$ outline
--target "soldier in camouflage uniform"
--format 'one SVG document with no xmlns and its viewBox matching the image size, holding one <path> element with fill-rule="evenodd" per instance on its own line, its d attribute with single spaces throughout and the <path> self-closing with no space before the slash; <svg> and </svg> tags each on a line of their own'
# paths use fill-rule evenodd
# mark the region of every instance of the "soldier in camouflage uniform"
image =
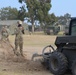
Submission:
<svg viewBox="0 0 76 75">
<path fill-rule="evenodd" d="M 23 56 L 23 41 L 22 30 L 22 26 L 18 27 L 18 25 L 15 29 L 15 33 L 14 31 L 15 35 L 15 53 L 17 56 L 17 50 L 19 46 L 21 56 Z"/>
<path fill-rule="evenodd" d="M 8 32 L 6 27 L 4 26 L 1 31 L 1 40 L 5 40 L 4 41 L 8 40 L 9 32 Z"/>
</svg>

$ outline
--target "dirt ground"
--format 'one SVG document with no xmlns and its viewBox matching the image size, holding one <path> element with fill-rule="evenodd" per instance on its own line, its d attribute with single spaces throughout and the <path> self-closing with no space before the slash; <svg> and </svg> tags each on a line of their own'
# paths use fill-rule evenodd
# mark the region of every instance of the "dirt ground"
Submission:
<svg viewBox="0 0 76 75">
<path fill-rule="evenodd" d="M 23 53 L 24 51 L 24 57 L 20 56 L 21 55 L 18 56 L 14 55 L 13 51 L 13 47 L 10 45 L 11 44 L 5 41 L 0 41 L 0 75 L 53 75 L 50 71 L 45 68 L 39 61 L 32 61 L 31 58 L 34 53 L 41 53 L 42 52 L 43 46 L 24 46 Z M 65 74 L 68 75 L 70 74 Z"/>
<path fill-rule="evenodd" d="M 5 42 L 1 41 L 0 44 L 0 75 L 44 75 L 42 74 L 47 75 L 45 74 L 50 75 L 50 73 L 44 66 L 43 67 L 39 61 L 33 61 L 31 60 L 32 54 L 38 50 L 41 50 L 43 48 L 41 47 L 25 47 L 24 50 L 24 57 L 20 56 L 18 56 L 14 55 L 13 50 L 8 42 Z"/>
</svg>

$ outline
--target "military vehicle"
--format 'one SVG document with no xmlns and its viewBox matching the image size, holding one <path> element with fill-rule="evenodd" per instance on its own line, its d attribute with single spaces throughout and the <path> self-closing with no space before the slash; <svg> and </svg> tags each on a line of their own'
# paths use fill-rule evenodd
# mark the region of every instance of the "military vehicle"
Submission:
<svg viewBox="0 0 76 75">
<path fill-rule="evenodd" d="M 66 71 L 71 70 L 72 75 L 76 75 L 76 18 L 71 18 L 69 26 L 69 30 L 67 34 L 68 35 L 59 36 L 57 37 L 55 42 L 56 48 L 55 50 L 53 47 L 54 46 L 49 45 L 45 47 L 42 51 L 42 54 L 39 54 L 35 53 L 32 58 L 39 56 L 43 57 L 41 59 L 41 63 L 44 64 L 48 69 L 49 67 L 49 69 L 51 72 L 52 73 L 55 75 L 62 75 L 66 73 Z M 48 47 L 48 50 L 50 47 L 50 51 L 48 52 L 46 51 Z"/>
<path fill-rule="evenodd" d="M 60 30 L 60 27 L 57 25 L 58 26 L 54 25 L 52 26 L 50 26 L 46 27 L 46 31 L 45 31 L 47 35 L 57 35 Z"/>
</svg>

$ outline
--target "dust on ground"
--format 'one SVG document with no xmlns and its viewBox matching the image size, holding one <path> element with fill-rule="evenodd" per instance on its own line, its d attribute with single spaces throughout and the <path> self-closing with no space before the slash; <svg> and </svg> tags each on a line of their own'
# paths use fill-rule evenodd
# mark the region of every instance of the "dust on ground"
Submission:
<svg viewBox="0 0 76 75">
<path fill-rule="evenodd" d="M 33 53 L 37 51 L 39 51 L 40 54 L 43 48 L 41 47 L 24 47 L 24 57 L 20 56 L 21 55 L 17 56 L 15 55 L 13 51 L 13 46 L 9 43 L 11 42 L 5 41 L 0 41 L 0 75 L 54 75 L 49 72 L 51 71 L 49 71 L 43 66 L 42 65 L 39 61 L 32 61 L 31 58 Z"/>
<path fill-rule="evenodd" d="M 0 75 L 9 75 L 9 74 L 12 75 L 44 75 L 42 74 L 47 75 L 45 74 L 50 75 L 50 71 L 49 73 L 46 68 L 43 66 L 42 66 L 40 62 L 36 61 L 32 61 L 31 58 L 32 55 L 35 50 L 35 47 L 33 50 L 33 47 L 29 47 L 31 48 L 31 52 L 29 48 L 26 48 L 26 50 L 24 50 L 24 57 L 20 56 L 21 55 L 17 56 L 15 55 L 13 51 L 13 46 L 9 43 L 11 42 L 5 41 L 0 41 Z M 3 74 L 2 73 L 3 71 Z"/>
</svg>

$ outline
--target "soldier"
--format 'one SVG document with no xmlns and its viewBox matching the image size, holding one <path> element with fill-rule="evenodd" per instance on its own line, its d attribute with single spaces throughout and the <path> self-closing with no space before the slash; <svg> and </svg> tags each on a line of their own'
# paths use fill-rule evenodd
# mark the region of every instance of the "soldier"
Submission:
<svg viewBox="0 0 76 75">
<path fill-rule="evenodd" d="M 22 27 L 22 33 L 25 34 L 24 29 L 24 27 L 22 25 L 22 21 L 18 21 L 17 24 L 18 22 L 18 27 Z"/>
<path fill-rule="evenodd" d="M 19 46 L 21 56 L 23 56 L 23 42 L 22 29 L 22 25 L 19 25 L 21 26 L 17 26 L 15 29 L 15 33 L 14 31 L 15 37 L 15 53 L 17 56 L 17 50 Z M 22 24 L 20 22 L 17 23 Z"/>
<path fill-rule="evenodd" d="M 3 41 L 10 40 L 8 39 L 9 33 L 6 28 L 5 26 L 4 26 L 1 31 L 1 40 L 5 40 Z"/>
</svg>

